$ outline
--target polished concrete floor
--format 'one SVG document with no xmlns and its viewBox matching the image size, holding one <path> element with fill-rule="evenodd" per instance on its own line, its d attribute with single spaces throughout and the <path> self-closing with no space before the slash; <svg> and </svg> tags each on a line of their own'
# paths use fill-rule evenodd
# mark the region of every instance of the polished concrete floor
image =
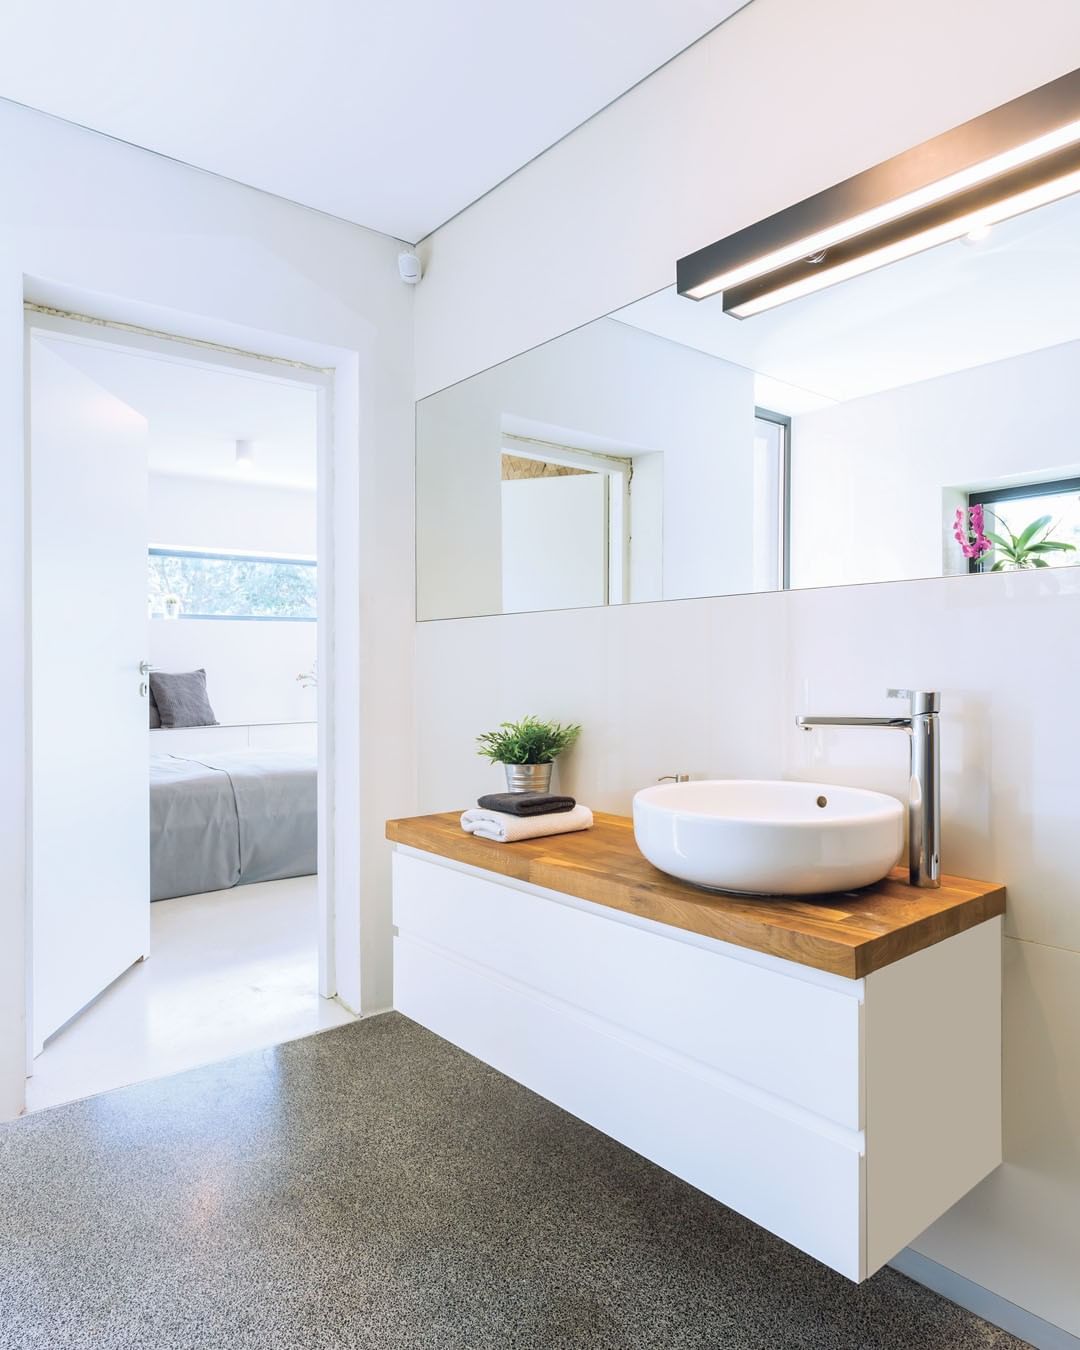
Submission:
<svg viewBox="0 0 1080 1350">
<path fill-rule="evenodd" d="M 514 1350 L 1001 1350 L 1021 1343 L 887 1269 L 858 1288 L 541 1099 L 393 1012 L 237 1059 L 45 1111 L 0 1128 L 0 1348 L 15 1350 Z"/>
<path fill-rule="evenodd" d="M 341 1005 L 317 996 L 317 878 L 301 877 L 156 902 L 151 905 L 151 956 L 122 975 L 96 1002 L 48 1041 L 27 1087 L 28 1109 L 37 1109 L 241 1054 L 354 1020 Z"/>
</svg>

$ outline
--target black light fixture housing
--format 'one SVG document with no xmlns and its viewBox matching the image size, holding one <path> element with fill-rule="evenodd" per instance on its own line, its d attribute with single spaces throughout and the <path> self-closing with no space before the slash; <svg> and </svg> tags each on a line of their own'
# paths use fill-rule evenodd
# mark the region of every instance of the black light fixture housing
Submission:
<svg viewBox="0 0 1080 1350">
<path fill-rule="evenodd" d="M 743 318 L 1068 195 L 1080 190 L 1080 70 L 1076 70 L 677 261 L 677 291 L 697 301 L 722 292 L 724 311 Z"/>
</svg>

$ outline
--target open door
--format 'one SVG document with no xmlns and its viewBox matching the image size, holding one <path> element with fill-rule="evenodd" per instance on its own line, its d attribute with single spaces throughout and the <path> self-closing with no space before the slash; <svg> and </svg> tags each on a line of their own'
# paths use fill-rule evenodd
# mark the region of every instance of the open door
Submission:
<svg viewBox="0 0 1080 1350">
<path fill-rule="evenodd" d="M 32 944 L 31 1040 L 35 1056 L 49 1037 L 149 950 L 148 705 L 144 690 L 147 635 L 147 425 L 144 419 L 64 359 L 65 339 L 28 334 L 30 377 L 31 846 Z"/>
<path fill-rule="evenodd" d="M 605 605 L 609 600 L 609 493 L 607 476 L 597 472 L 583 472 L 565 476 L 526 478 L 502 481 L 502 610 L 506 613 Z"/>
</svg>

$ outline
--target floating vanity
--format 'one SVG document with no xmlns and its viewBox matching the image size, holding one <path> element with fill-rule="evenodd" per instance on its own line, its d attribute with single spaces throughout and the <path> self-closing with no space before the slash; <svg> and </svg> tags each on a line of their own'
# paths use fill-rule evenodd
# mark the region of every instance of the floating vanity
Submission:
<svg viewBox="0 0 1080 1350">
<path fill-rule="evenodd" d="M 465 835 L 455 813 L 390 821 L 394 855 L 395 1005 L 401 1012 L 856 1281 L 870 1276 L 1001 1162 L 1001 886 L 946 877 L 939 890 L 912 889 L 902 868 L 860 893 L 805 900 L 760 900 L 706 892 L 658 871 L 638 852 L 630 819 L 599 814 L 591 831 L 504 846 Z"/>
</svg>

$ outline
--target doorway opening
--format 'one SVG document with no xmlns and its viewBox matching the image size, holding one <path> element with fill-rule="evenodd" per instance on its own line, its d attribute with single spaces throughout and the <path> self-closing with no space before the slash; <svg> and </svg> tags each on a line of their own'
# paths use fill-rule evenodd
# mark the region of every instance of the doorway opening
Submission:
<svg viewBox="0 0 1080 1350">
<path fill-rule="evenodd" d="M 501 555 L 502 613 L 625 603 L 629 599 L 630 493 L 635 466 L 632 457 L 589 451 L 503 432 L 501 458 Z M 537 572 L 535 558 L 546 557 L 549 565 Z M 561 545 L 555 552 L 549 548 L 555 530 Z"/>
<path fill-rule="evenodd" d="M 332 613 L 333 548 L 329 487 L 332 376 L 322 369 L 30 312 L 26 332 L 29 440 L 31 775 L 28 1107 L 37 1108 L 273 1044 L 351 1019 L 352 1013 L 335 1000 L 327 717 L 332 714 Z"/>
</svg>

